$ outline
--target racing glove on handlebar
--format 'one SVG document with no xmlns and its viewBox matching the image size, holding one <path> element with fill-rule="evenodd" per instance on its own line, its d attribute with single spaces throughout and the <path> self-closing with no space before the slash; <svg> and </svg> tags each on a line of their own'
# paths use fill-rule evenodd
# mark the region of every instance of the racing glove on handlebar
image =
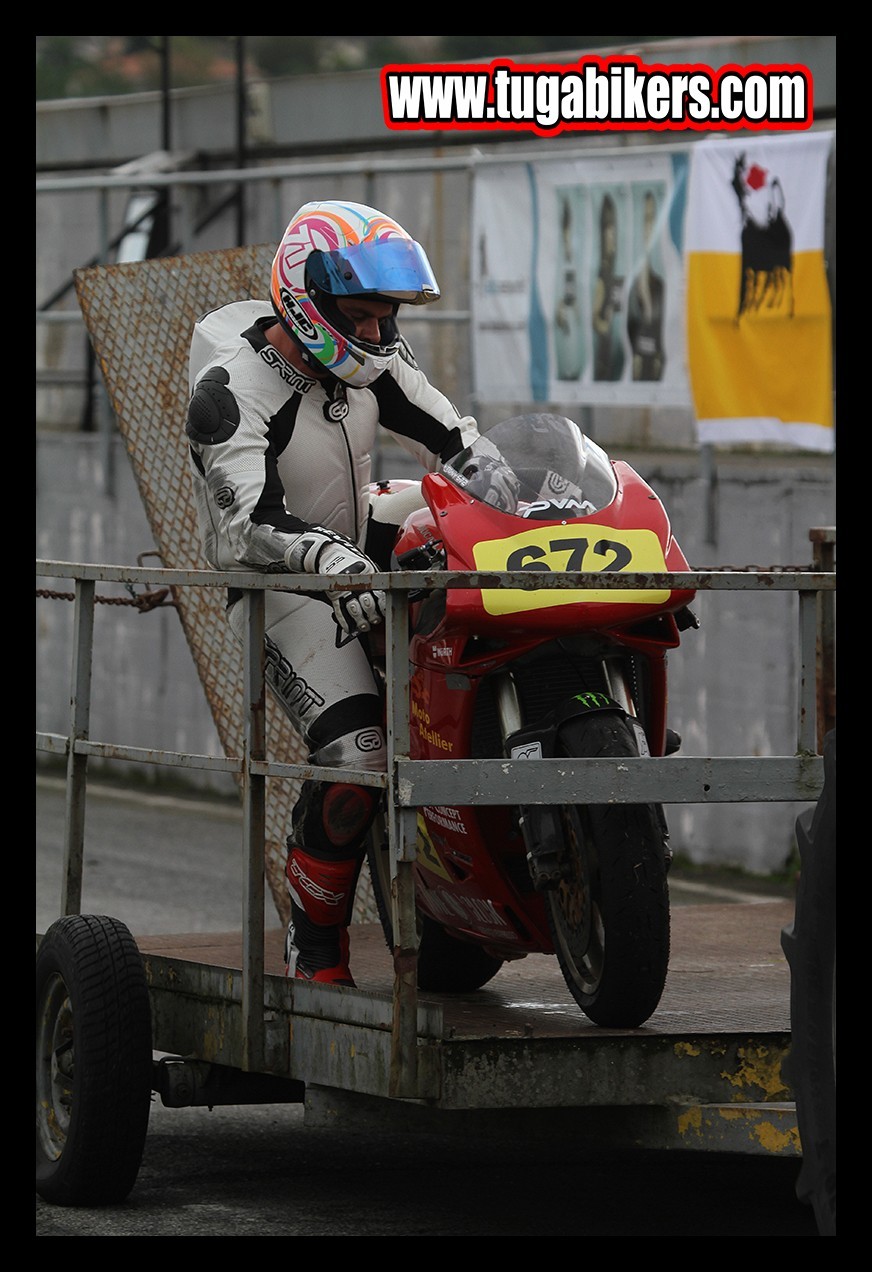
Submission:
<svg viewBox="0 0 872 1272">
<path fill-rule="evenodd" d="M 485 503 L 503 512 L 514 513 L 517 506 L 520 484 L 518 477 L 489 439 L 481 438 L 475 446 L 475 452 L 461 470 L 461 475 L 466 478 L 470 491 Z"/>
<path fill-rule="evenodd" d="M 353 574 L 378 571 L 378 566 L 347 538 L 323 527 L 316 526 L 298 535 L 283 556 L 290 571 L 317 574 Z M 380 590 L 367 590 L 359 592 L 346 591 L 324 594 L 332 606 L 337 623 L 349 638 L 366 632 L 383 621 L 386 611 L 385 593 Z"/>
</svg>

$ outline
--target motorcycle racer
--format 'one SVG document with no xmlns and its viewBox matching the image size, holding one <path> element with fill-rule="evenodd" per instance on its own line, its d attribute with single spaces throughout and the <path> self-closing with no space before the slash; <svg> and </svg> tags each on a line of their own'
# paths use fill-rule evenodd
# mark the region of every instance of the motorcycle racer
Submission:
<svg viewBox="0 0 872 1272">
<path fill-rule="evenodd" d="M 475 419 L 461 415 L 419 368 L 396 323 L 400 304 L 423 305 L 439 299 L 439 289 L 424 250 L 396 221 L 367 205 L 333 200 L 305 203 L 290 220 L 272 263 L 269 299 L 234 302 L 207 313 L 196 322 L 189 354 L 189 402 L 186 427 L 202 548 L 211 569 L 346 575 L 388 569 L 396 528 L 421 501 L 416 482 L 393 494 L 370 499 L 371 451 L 381 427 L 430 472 L 479 436 Z M 385 597 L 379 590 L 304 595 L 270 592 L 265 596 L 267 683 L 303 740 L 314 765 L 379 772 L 386 764 L 381 701 L 365 645 L 367 633 L 385 618 Z M 304 782 L 293 813 L 286 872 L 292 910 L 285 949 L 287 975 L 326 983 L 354 985 L 349 963 L 348 928 L 367 835 L 378 805 L 376 790 L 354 782 Z M 228 623 L 241 642 L 244 622 L 241 592 L 230 589 Z"/>
</svg>

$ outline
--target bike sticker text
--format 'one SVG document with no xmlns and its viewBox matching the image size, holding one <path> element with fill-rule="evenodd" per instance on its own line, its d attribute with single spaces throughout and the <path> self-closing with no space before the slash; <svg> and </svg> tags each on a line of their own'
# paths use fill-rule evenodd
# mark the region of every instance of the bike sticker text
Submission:
<svg viewBox="0 0 872 1272">
<path fill-rule="evenodd" d="M 440 888 L 432 888 L 427 895 L 427 905 L 437 916 L 452 924 L 456 924 L 458 920 L 476 929 L 483 934 L 489 934 L 503 939 L 509 935 L 513 941 L 518 939 L 514 931 L 489 900 L 450 893 Z"/>
<path fill-rule="evenodd" d="M 456 808 L 444 806 L 428 806 L 423 809 L 428 821 L 443 828 L 459 834 L 466 835 L 467 830 L 460 813 Z"/>
<path fill-rule="evenodd" d="M 666 572 L 666 563 L 659 537 L 649 529 L 620 529 L 588 522 L 581 526 L 551 526 L 535 527 L 505 539 L 485 540 L 474 545 L 473 552 L 476 568 L 489 571 L 574 572 Z M 669 600 L 671 592 L 664 589 L 609 589 L 604 587 L 579 589 L 482 589 L 482 600 L 485 610 L 495 615 L 521 612 L 567 604 L 590 603 L 661 605 Z"/>
<path fill-rule="evenodd" d="M 431 721 L 429 712 L 422 708 L 418 702 L 413 699 L 411 703 L 411 710 L 412 718 L 418 729 L 419 736 L 425 740 L 429 745 L 437 749 L 449 752 L 454 750 L 454 743 L 450 740 L 444 738 L 438 730 L 431 727 Z"/>
</svg>

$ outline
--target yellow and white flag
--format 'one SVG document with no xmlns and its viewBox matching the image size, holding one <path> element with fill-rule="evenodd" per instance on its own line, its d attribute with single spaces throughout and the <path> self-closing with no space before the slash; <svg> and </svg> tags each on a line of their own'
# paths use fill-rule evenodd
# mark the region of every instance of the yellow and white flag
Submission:
<svg viewBox="0 0 872 1272">
<path fill-rule="evenodd" d="M 772 443 L 819 451 L 834 451 L 832 313 L 824 259 L 827 166 L 833 133 L 705 140 L 693 146 L 686 223 L 688 369 L 700 442 L 719 444 Z"/>
</svg>

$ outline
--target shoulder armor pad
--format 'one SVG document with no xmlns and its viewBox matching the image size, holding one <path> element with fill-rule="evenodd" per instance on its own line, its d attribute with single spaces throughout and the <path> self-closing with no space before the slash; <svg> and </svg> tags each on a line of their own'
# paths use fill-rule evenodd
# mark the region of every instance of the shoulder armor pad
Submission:
<svg viewBox="0 0 872 1272">
<path fill-rule="evenodd" d="M 197 383 L 189 403 L 186 424 L 186 433 L 194 442 L 209 445 L 227 441 L 237 430 L 240 420 L 238 403 L 229 387 L 230 374 L 222 367 L 216 366 L 206 371 Z"/>
</svg>

